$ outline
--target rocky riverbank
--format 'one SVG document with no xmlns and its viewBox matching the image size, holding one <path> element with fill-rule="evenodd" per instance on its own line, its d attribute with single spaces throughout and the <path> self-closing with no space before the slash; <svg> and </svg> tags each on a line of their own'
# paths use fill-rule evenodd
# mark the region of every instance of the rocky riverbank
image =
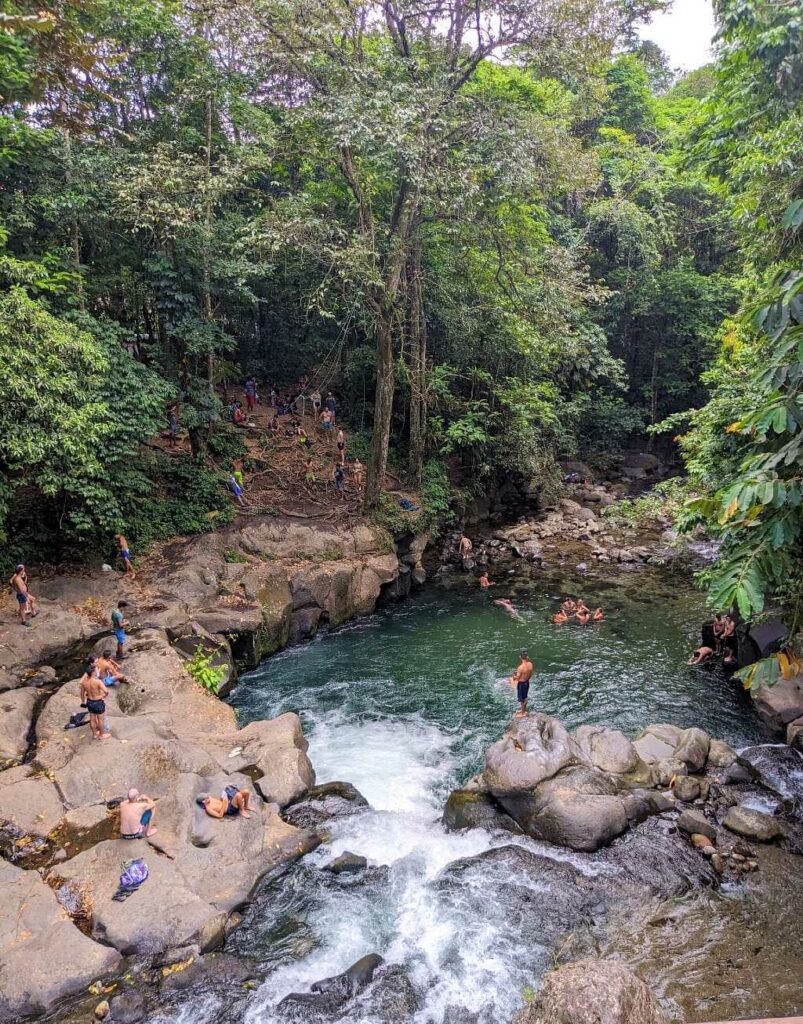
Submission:
<svg viewBox="0 0 803 1024">
<path fill-rule="evenodd" d="M 385 586 L 398 596 L 420 570 L 422 543 L 414 542 L 399 557 L 385 532 L 361 525 L 347 531 L 261 519 L 243 529 L 174 542 L 149 559 L 135 582 L 104 570 L 31 581 L 42 611 L 26 630 L 6 616 L 0 653 L 3 716 L 0 725 L 0 842 L 0 902 L 0 1021 L 48 1010 L 57 1001 L 123 969 L 124 957 L 169 964 L 215 948 L 236 923 L 256 884 L 266 873 L 314 848 L 321 840 L 312 832 L 282 819 L 280 812 L 303 795 L 315 781 L 299 719 L 293 713 L 238 729 L 234 711 L 197 684 L 186 671 L 186 659 L 201 642 L 234 677 L 235 660 L 250 665 L 290 641 L 311 637 L 319 627 L 372 612 Z M 94 741 L 88 728 L 64 729 L 79 705 L 78 659 L 106 645 L 108 609 L 123 597 L 130 602 L 132 623 L 124 668 L 127 680 L 109 693 L 107 711 L 111 740 Z M 156 799 L 157 834 L 131 843 L 120 839 L 117 806 L 132 785 Z M 255 790 L 252 818 L 211 820 L 195 802 L 201 792 L 218 792 L 232 782 Z M 123 862 L 133 857 L 145 858 L 150 875 L 133 901 L 114 901 Z"/>
</svg>

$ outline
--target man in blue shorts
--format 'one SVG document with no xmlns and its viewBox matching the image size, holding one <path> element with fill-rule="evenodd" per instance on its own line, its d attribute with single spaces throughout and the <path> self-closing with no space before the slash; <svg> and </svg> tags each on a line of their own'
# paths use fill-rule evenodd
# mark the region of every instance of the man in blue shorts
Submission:
<svg viewBox="0 0 803 1024">
<path fill-rule="evenodd" d="M 128 607 L 128 602 L 121 600 L 118 603 L 116 608 L 111 611 L 111 623 L 117 641 L 116 660 L 122 660 L 124 656 L 124 646 L 126 639 L 125 626 L 129 625 L 125 619 L 123 609 Z"/>
<path fill-rule="evenodd" d="M 516 713 L 516 717 L 522 717 L 526 716 L 530 682 L 534 669 L 533 663 L 529 660 L 527 650 L 520 650 L 520 662 L 517 669 L 510 679 L 511 685 L 516 686 L 517 697 L 520 707 Z"/>
</svg>

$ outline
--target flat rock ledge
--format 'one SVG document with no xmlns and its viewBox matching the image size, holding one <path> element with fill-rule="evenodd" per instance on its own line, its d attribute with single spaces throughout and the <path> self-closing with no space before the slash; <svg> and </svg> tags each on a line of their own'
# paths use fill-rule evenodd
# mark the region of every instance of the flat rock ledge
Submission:
<svg viewBox="0 0 803 1024">
<path fill-rule="evenodd" d="M 90 983 L 114 971 L 123 956 L 147 957 L 162 962 L 217 947 L 262 876 L 319 845 L 318 836 L 281 820 L 280 810 L 304 795 L 315 781 L 299 719 L 293 713 L 238 729 L 234 711 L 194 683 L 164 630 L 151 627 L 134 634 L 124 666 L 129 681 L 114 688 L 106 702 L 111 740 L 94 741 L 87 726 L 68 731 L 63 728 L 80 703 L 78 679 L 55 688 L 36 721 L 33 759 L 0 773 L 0 835 L 7 860 L 0 862 L 0 1022 L 46 1011 L 57 1000 L 84 991 Z M 120 840 L 117 806 L 132 785 L 156 799 L 156 834 L 149 840 Z M 249 786 L 254 796 L 251 818 L 210 819 L 195 800 L 203 792 L 220 793 L 230 782 Z M 123 902 L 113 900 L 125 860 L 142 857 L 150 870 L 148 879 Z"/>
</svg>

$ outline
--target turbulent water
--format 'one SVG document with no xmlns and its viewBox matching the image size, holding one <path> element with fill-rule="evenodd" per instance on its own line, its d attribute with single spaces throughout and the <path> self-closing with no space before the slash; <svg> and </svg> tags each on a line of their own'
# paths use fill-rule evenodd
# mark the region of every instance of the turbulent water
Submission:
<svg viewBox="0 0 803 1024">
<path fill-rule="evenodd" d="M 345 780 L 354 784 L 370 802 L 370 810 L 332 824 L 331 841 L 263 889 L 246 923 L 230 942 L 234 952 L 256 958 L 271 969 L 266 981 L 238 1007 L 234 1017 L 248 1024 L 273 1024 L 277 1002 L 290 992 L 308 991 L 312 982 L 341 972 L 364 954 L 375 952 L 405 968 L 419 996 L 416 1024 L 507 1021 L 550 962 L 555 936 L 549 928 L 527 933 L 525 920 L 515 920 L 505 902 L 506 873 L 492 883 L 479 872 L 462 879 L 459 886 L 444 884 L 448 864 L 512 842 L 480 831 L 448 835 L 438 823 L 448 791 L 481 768 L 484 748 L 501 734 L 516 705 L 506 677 L 515 666 L 519 649 L 526 645 L 536 667 L 530 707 L 554 714 L 572 727 L 588 722 L 603 722 L 632 733 L 647 722 L 670 721 L 685 726 L 698 725 L 740 747 L 763 736 L 757 719 L 739 687 L 683 665 L 688 652 L 696 645 L 704 610 L 700 598 L 685 584 L 656 570 L 604 580 L 545 579 L 519 570 L 501 575 L 489 598 L 458 579 L 432 587 L 412 601 L 279 654 L 242 679 L 232 698 L 242 722 L 295 710 L 301 716 L 319 782 Z M 581 593 L 591 605 L 603 604 L 607 619 L 596 627 L 550 626 L 547 620 L 564 592 Z M 374 870 L 352 884 L 322 872 L 318 868 L 345 850 L 366 856 Z M 540 851 L 590 874 L 601 869 L 592 859 L 541 846 Z M 179 1019 L 196 1023 L 219 1016 L 222 1000 L 181 1010 Z M 522 617 L 516 621 L 492 604 L 493 597 L 512 595 Z M 355 1006 L 345 1021 L 372 1021 L 370 1008 Z M 529 883 L 533 900 L 552 898 Z M 520 846 L 537 851 L 540 844 L 519 838 Z"/>
</svg>

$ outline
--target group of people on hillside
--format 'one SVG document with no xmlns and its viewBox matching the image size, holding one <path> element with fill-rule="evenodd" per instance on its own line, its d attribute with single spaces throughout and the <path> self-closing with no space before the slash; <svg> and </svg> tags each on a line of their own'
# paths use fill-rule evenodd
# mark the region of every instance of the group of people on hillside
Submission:
<svg viewBox="0 0 803 1024">
<path fill-rule="evenodd" d="M 563 624 L 569 622 L 572 618 L 580 624 L 585 625 L 591 622 L 599 622 L 604 620 L 604 610 L 599 606 L 592 612 L 582 598 L 574 599 L 567 597 L 562 603 L 558 611 L 551 618 L 552 624 Z"/>
</svg>

